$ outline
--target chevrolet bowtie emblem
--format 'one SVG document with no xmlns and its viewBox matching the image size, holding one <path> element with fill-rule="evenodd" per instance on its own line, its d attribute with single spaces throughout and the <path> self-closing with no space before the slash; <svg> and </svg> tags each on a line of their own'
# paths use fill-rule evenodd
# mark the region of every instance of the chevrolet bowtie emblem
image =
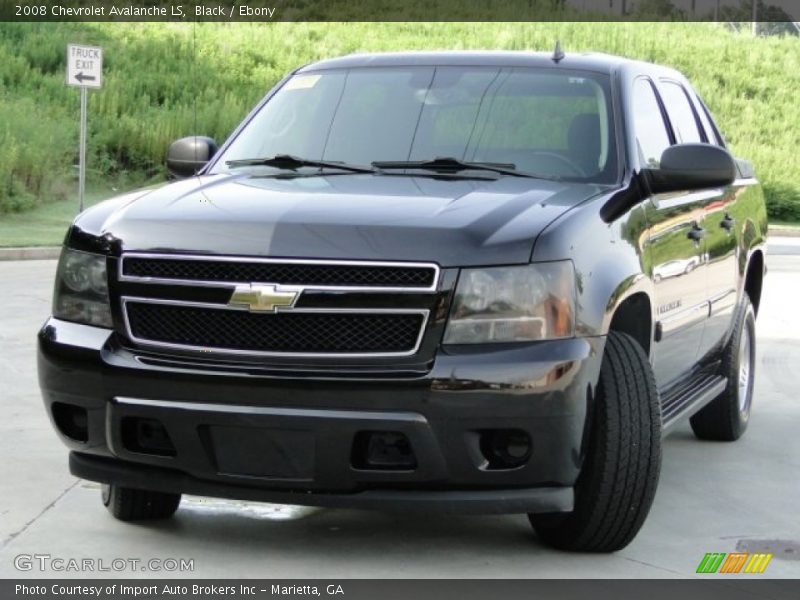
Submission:
<svg viewBox="0 0 800 600">
<path fill-rule="evenodd" d="M 302 290 L 298 288 L 286 287 L 269 284 L 260 285 L 250 284 L 237 286 L 228 301 L 229 306 L 246 306 L 252 312 L 276 312 L 280 309 L 293 307 Z"/>
</svg>

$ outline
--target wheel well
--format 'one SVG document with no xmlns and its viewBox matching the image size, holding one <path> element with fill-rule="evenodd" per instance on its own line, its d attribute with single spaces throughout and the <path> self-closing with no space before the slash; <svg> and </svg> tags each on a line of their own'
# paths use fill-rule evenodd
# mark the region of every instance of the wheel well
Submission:
<svg viewBox="0 0 800 600">
<path fill-rule="evenodd" d="M 748 295 L 754 310 L 755 314 L 758 314 L 759 305 L 761 296 L 764 271 L 764 259 L 761 251 L 755 251 L 751 257 L 747 270 L 745 282 L 745 291 Z"/>
<path fill-rule="evenodd" d="M 649 355 L 650 349 L 652 326 L 652 319 L 650 299 L 645 293 L 639 292 L 625 299 L 617 308 L 612 319 L 609 330 L 626 333 L 635 339 L 643 349 L 645 353 Z"/>
</svg>

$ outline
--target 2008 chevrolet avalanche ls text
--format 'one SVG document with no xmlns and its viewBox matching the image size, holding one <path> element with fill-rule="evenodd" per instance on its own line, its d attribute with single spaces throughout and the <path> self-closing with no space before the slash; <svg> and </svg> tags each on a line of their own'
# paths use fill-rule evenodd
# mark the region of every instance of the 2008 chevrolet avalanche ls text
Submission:
<svg viewBox="0 0 800 600">
<path fill-rule="evenodd" d="M 327 60 L 301 68 L 277 84 L 219 150 L 208 137 L 179 139 L 168 151 L 167 166 L 181 180 L 118 197 L 85 210 L 69 229 L 58 268 L 52 315 L 39 332 L 39 378 L 48 414 L 69 449 L 71 473 L 104 484 L 103 502 L 122 520 L 169 517 L 177 510 L 181 493 L 319 506 L 478 513 L 527 513 L 541 541 L 566 550 L 613 551 L 629 543 L 642 525 L 657 489 L 663 434 L 685 417 L 702 439 L 734 440 L 744 432 L 750 415 L 755 361 L 755 321 L 762 287 L 767 223 L 762 193 L 749 162 L 732 158 L 711 115 L 688 81 L 673 69 L 602 55 L 473 52 L 359 55 Z"/>
</svg>

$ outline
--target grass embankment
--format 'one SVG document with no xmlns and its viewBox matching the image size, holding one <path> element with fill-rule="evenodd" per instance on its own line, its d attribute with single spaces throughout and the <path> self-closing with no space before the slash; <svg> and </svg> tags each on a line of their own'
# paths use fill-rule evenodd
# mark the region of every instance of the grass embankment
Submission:
<svg viewBox="0 0 800 600">
<path fill-rule="evenodd" d="M 24 212 L 5 214 L 0 217 L 0 248 L 5 247 L 55 246 L 62 244 L 67 228 L 78 212 L 78 202 L 76 194 L 75 196 L 40 204 Z M 84 204 L 86 208 L 111 195 L 106 189 L 92 190 L 86 195 Z"/>
<path fill-rule="evenodd" d="M 91 43 L 105 47 L 104 88 L 89 95 L 89 180 L 96 185 L 110 178 L 135 180 L 159 176 L 167 144 L 179 137 L 199 132 L 223 140 L 254 104 L 286 72 L 310 61 L 351 52 L 408 49 L 480 49 L 549 50 L 558 38 L 567 52 L 596 50 L 673 65 L 691 78 L 719 121 L 735 153 L 753 161 L 765 188 L 771 218 L 800 222 L 800 163 L 795 156 L 800 143 L 800 39 L 795 37 L 753 37 L 710 23 L 307 23 L 239 24 L 100 23 L 0 24 L 0 190 L 0 222 L 14 222 L 10 213 L 34 209 L 19 224 L 71 207 L 57 202 L 72 196 L 75 185 L 72 171 L 77 147 L 78 92 L 64 85 L 64 55 L 67 42 Z M 8 227 L 0 228 L 0 245 L 8 245 Z"/>
</svg>

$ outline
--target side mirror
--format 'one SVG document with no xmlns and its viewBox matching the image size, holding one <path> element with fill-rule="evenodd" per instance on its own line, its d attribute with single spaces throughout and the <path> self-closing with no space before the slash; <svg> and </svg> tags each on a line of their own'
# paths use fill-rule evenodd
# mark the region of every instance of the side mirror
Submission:
<svg viewBox="0 0 800 600">
<path fill-rule="evenodd" d="M 660 169 L 643 169 L 642 173 L 651 194 L 684 191 L 693 191 L 730 185 L 735 180 L 737 169 L 734 159 L 726 149 L 710 144 L 692 143 L 671 146 L 664 151 L 661 158 Z"/>
<path fill-rule="evenodd" d="M 216 153 L 218 147 L 215 141 L 209 137 L 197 136 L 190 136 L 179 139 L 171 144 L 167 152 L 166 164 L 169 175 L 173 178 L 181 178 L 190 177 L 198 173 Z"/>
</svg>

